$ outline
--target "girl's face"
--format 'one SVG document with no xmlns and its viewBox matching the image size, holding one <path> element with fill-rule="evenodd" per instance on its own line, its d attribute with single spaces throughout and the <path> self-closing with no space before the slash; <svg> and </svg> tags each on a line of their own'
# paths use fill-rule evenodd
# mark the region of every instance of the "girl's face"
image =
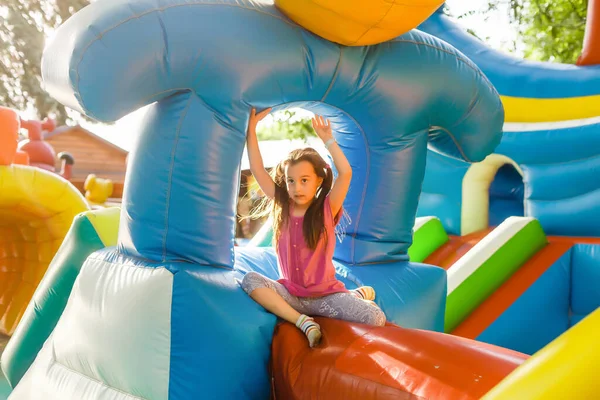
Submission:
<svg viewBox="0 0 600 400">
<path fill-rule="evenodd" d="M 297 205 L 303 207 L 309 207 L 315 197 L 317 191 L 323 181 L 323 178 L 318 177 L 312 164 L 307 161 L 301 161 L 294 164 L 288 164 L 285 168 L 286 186 L 289 196 L 294 202 Z"/>
</svg>

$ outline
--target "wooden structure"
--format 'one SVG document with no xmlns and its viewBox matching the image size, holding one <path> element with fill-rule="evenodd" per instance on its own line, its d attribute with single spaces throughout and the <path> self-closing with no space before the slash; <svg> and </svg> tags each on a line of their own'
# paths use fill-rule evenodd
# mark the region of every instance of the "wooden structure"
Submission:
<svg viewBox="0 0 600 400">
<path fill-rule="evenodd" d="M 77 125 L 78 126 L 62 126 L 44 135 L 44 140 L 52 146 L 57 154 L 64 151 L 70 153 L 74 158 L 73 173 L 71 182 L 84 193 L 83 186 L 88 174 L 94 174 L 101 178 L 113 180 L 114 185 L 113 198 L 121 198 L 125 176 L 128 151 Z M 57 160 L 56 170 L 60 170 L 60 160 Z"/>
</svg>

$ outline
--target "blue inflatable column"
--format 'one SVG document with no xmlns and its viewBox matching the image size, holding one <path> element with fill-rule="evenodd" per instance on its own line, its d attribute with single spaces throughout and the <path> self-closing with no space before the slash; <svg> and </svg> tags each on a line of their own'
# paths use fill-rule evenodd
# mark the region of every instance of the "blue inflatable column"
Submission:
<svg viewBox="0 0 600 400">
<path fill-rule="evenodd" d="M 151 105 L 141 128 L 137 147 L 133 151 L 126 180 L 119 237 L 119 249 L 123 253 L 163 262 L 182 261 L 233 268 L 234 205 L 237 197 L 239 167 L 246 136 L 238 130 L 232 129 L 220 121 L 194 92 L 182 92 Z"/>
</svg>

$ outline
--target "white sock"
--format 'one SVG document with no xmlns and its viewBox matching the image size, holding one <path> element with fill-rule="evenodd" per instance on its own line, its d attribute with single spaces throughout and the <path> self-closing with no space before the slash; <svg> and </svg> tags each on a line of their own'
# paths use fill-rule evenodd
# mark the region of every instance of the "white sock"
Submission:
<svg viewBox="0 0 600 400">
<path fill-rule="evenodd" d="M 297 319 L 296 326 L 303 331 L 309 341 L 309 346 L 312 348 L 319 344 L 322 335 L 319 324 L 316 323 L 313 318 L 312 318 L 303 314 Z"/>
</svg>

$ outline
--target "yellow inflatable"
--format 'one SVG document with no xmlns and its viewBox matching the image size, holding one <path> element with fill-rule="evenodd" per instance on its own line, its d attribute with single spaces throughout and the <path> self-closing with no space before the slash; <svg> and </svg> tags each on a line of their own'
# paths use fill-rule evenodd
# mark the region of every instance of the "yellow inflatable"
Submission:
<svg viewBox="0 0 600 400">
<path fill-rule="evenodd" d="M 17 115 L 14 111 L 0 107 L 0 154 L 0 201 L 0 332 L 11 336 L 47 268 L 71 226 L 74 217 L 79 213 L 89 209 L 83 196 L 71 183 L 54 173 L 30 166 L 11 164 L 17 147 L 10 144 L 17 138 L 14 121 Z"/>
<path fill-rule="evenodd" d="M 600 382 L 598 378 L 598 369 L 600 357 L 600 341 L 597 336 L 600 331 L 600 307 L 594 312 L 589 315 L 534 355 L 510 374 L 494 388 L 484 396 L 481 400 L 512 400 L 516 399 L 539 400 L 590 399 L 600 399 Z"/>
<path fill-rule="evenodd" d="M 462 190 L 461 223 L 461 235 L 468 235 L 476 232 L 485 230 L 489 225 L 489 209 L 490 187 L 499 169 L 506 165 L 512 165 L 522 177 L 524 174 L 520 166 L 513 160 L 503 155 L 497 154 L 491 154 L 481 162 L 471 164 L 463 179 Z"/>
<path fill-rule="evenodd" d="M 99 204 L 104 204 L 113 193 L 114 187 L 112 180 L 108 179 L 99 178 L 94 174 L 89 174 L 84 184 L 85 198 L 92 203 Z"/>
<path fill-rule="evenodd" d="M 382 43 L 405 33 L 416 27 L 436 11 L 445 2 L 441 0 L 326 0 L 275 0 L 275 5 L 286 15 L 295 22 L 315 34 L 333 42 L 348 46 L 358 46 Z"/>
<path fill-rule="evenodd" d="M 552 98 L 548 99 L 532 98 L 522 98 L 507 96 L 501 96 L 502 102 L 505 109 L 505 121 L 519 123 L 556 122 L 597 117 L 600 109 L 600 95 L 568 98 Z"/>
</svg>

